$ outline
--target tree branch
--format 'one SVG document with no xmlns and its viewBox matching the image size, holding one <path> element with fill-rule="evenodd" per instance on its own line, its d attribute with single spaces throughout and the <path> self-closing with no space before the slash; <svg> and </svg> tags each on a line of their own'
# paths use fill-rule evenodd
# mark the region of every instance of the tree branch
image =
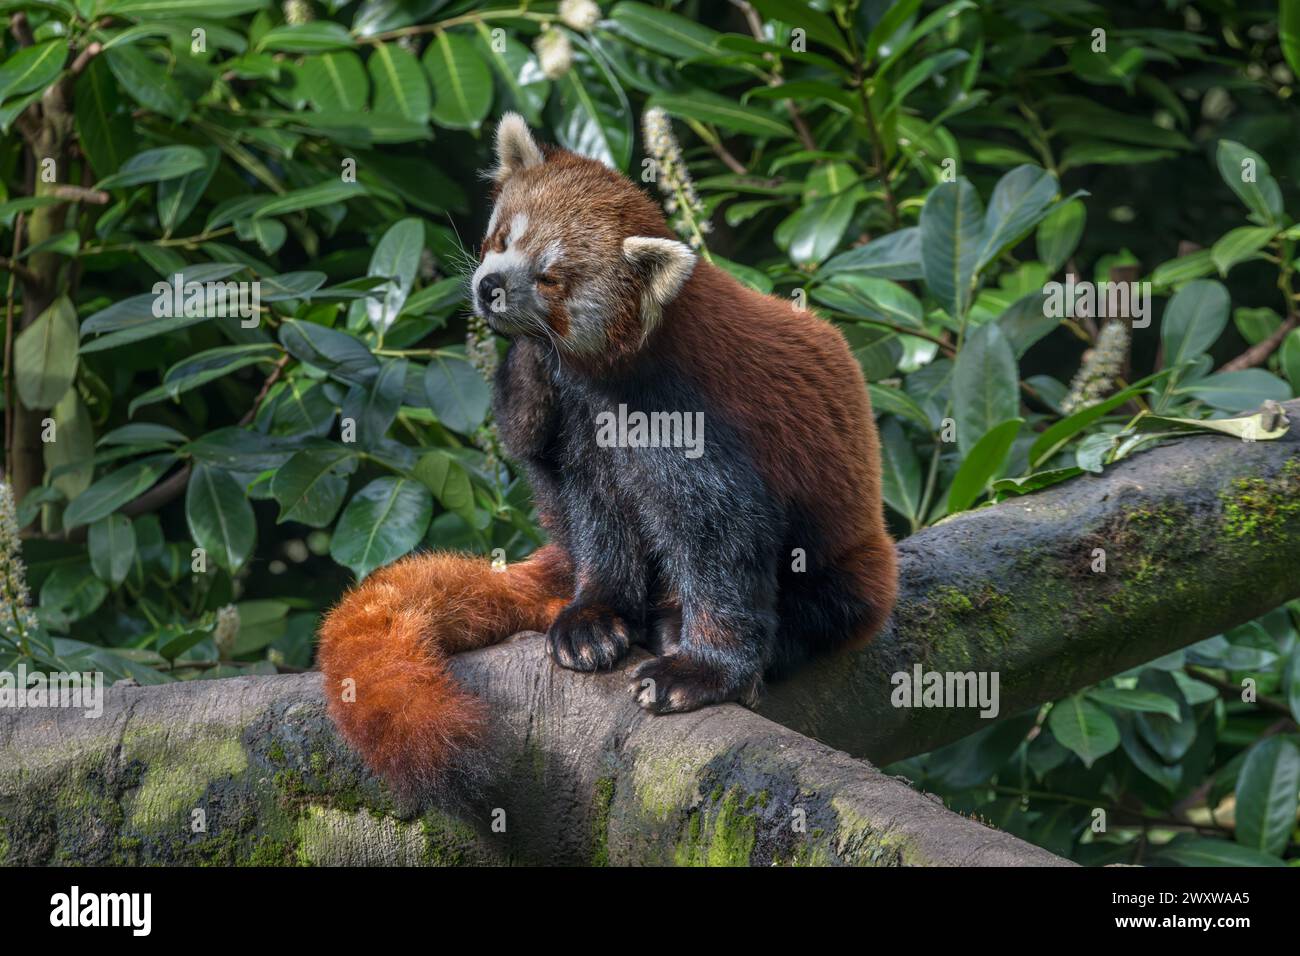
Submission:
<svg viewBox="0 0 1300 956">
<path fill-rule="evenodd" d="M 1289 333 L 1300 321 L 1300 315 L 1291 312 L 1274 332 L 1222 366 L 1220 371 L 1238 371 L 1261 365 L 1278 348 Z"/>
<path fill-rule="evenodd" d="M 1001 717 L 1009 717 L 1244 623 L 1300 594 L 1300 399 L 1283 405 L 1293 423 L 1289 434 L 1278 440 L 1247 443 L 1222 436 L 1189 436 L 1043 491 L 949 518 L 900 542 L 900 596 L 892 621 L 868 648 L 837 658 L 821 659 L 770 690 L 758 712 L 794 729 L 881 765 L 942 746 L 990 724 L 971 708 L 894 708 L 890 675 L 923 671 L 998 673 Z"/>
<path fill-rule="evenodd" d="M 612 674 L 578 674 L 553 667 L 538 634 L 453 658 L 456 675 L 488 705 L 490 767 L 476 796 L 414 806 L 397 802 L 337 739 L 324 713 L 319 675 L 252 677 L 111 690 L 100 720 L 85 720 L 77 710 L 0 710 L 0 843 L 7 863 L 304 862 L 356 864 L 420 862 L 998 864 L 1061 863 L 1052 855 L 944 809 L 928 797 L 827 745 L 885 762 L 932 749 L 987 725 L 971 707 L 894 708 L 894 673 L 991 671 L 999 675 L 999 717 L 1011 716 L 1239 624 L 1300 594 L 1300 440 L 1294 430 L 1280 441 L 1244 443 L 1221 436 L 1191 436 L 1043 492 L 953 517 L 900 543 L 902 594 L 892 622 L 869 648 L 816 662 L 770 691 L 758 714 L 730 704 L 683 715 L 647 717 L 624 690 L 636 658 Z M 1300 400 L 1286 407 L 1300 420 Z"/>
<path fill-rule="evenodd" d="M 325 713 L 319 674 L 182 682 L 145 688 L 112 688 L 100 719 L 85 719 L 78 710 L 0 711 L 0 864 L 309 863 L 328 865 L 457 864 L 502 862 L 652 864 L 1063 865 L 1061 858 L 945 809 L 907 784 L 731 704 L 665 719 L 646 716 L 623 689 L 629 674 L 582 675 L 553 668 L 540 641 L 527 639 L 457 657 L 457 677 L 489 702 L 495 771 L 477 797 L 420 806 L 396 801 L 338 740 Z"/>
</svg>

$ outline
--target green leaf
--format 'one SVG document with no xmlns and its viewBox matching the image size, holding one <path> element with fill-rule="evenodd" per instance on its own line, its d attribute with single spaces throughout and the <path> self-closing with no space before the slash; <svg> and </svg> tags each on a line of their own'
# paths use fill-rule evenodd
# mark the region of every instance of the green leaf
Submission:
<svg viewBox="0 0 1300 956">
<path fill-rule="evenodd" d="M 491 400 L 490 388 L 478 371 L 463 358 L 450 354 L 435 355 L 426 369 L 424 381 L 425 392 L 430 406 L 441 423 L 454 431 L 464 434 L 472 433 L 485 419 Z"/>
<path fill-rule="evenodd" d="M 423 454 L 415 466 L 414 474 L 435 496 L 444 508 L 460 516 L 473 527 L 476 521 L 473 490 L 469 474 L 463 466 L 444 450 L 436 449 Z"/>
<path fill-rule="evenodd" d="M 216 147 L 202 150 L 205 162 L 204 167 L 179 178 L 169 178 L 159 182 L 157 202 L 159 220 L 165 232 L 169 233 L 179 226 L 193 210 L 205 192 L 219 164 L 220 152 Z"/>
<path fill-rule="evenodd" d="M 69 388 L 53 409 L 52 415 L 56 428 L 56 440 L 43 444 L 43 457 L 50 482 L 63 496 L 65 500 L 72 500 L 86 490 L 94 478 L 94 426 L 90 413 L 76 388 Z"/>
<path fill-rule="evenodd" d="M 1197 727 L 1191 708 L 1177 682 L 1169 673 L 1148 668 L 1142 671 L 1138 681 L 1138 690 L 1159 694 L 1173 700 L 1178 706 L 1179 716 L 1174 719 L 1163 713 L 1137 712 L 1136 725 L 1141 737 L 1166 764 L 1177 764 L 1188 754 L 1197 736 Z"/>
<path fill-rule="evenodd" d="M 1268 372 L 1258 368 L 1215 373 L 1177 391 L 1184 394 L 1190 394 L 1214 408 L 1232 412 L 1241 412 L 1255 409 L 1266 401 L 1285 402 L 1291 397 L 1291 388 L 1286 382 Z"/>
<path fill-rule="evenodd" d="M 1283 204 L 1281 192 L 1277 182 L 1271 174 L 1269 166 L 1261 156 L 1242 144 L 1229 140 L 1220 140 L 1216 155 L 1217 166 L 1224 181 L 1251 212 L 1251 219 L 1261 224 L 1279 224 L 1283 213 Z"/>
<path fill-rule="evenodd" d="M 1300 642 L 1296 643 L 1283 669 L 1283 686 L 1293 718 L 1300 722 Z"/>
<path fill-rule="evenodd" d="M 1021 358 L 1032 346 L 1055 330 L 1061 323 L 1062 319 L 1046 306 L 1046 299 L 1041 290 L 1036 290 L 1015 301 L 997 318 L 997 323 L 1011 344 L 1016 358 Z"/>
<path fill-rule="evenodd" d="M 207 160 L 203 152 L 196 147 L 180 145 L 173 145 L 146 150 L 128 159 L 117 172 L 101 180 L 97 185 L 98 189 L 104 190 L 178 178 L 207 167 Z"/>
<path fill-rule="evenodd" d="M 964 177 L 955 182 L 938 184 L 931 192 L 922 210 L 920 219 L 922 268 L 929 291 L 953 320 L 961 321 L 969 306 L 983 239 L 983 210 L 974 188 Z"/>
<path fill-rule="evenodd" d="M 415 547 L 423 536 L 432 516 L 432 496 L 424 485 L 405 478 L 383 477 L 370 482 L 350 500 L 338 523 L 331 542 L 330 553 L 334 560 L 350 568 L 358 578 L 364 578 L 373 570 L 402 556 Z"/>
<path fill-rule="evenodd" d="M 183 443 L 189 440 L 185 435 L 169 426 L 152 423 L 132 423 L 114 429 L 102 436 L 96 444 L 100 446 L 109 445 L 124 445 L 149 444 L 157 442 L 172 443 Z"/>
<path fill-rule="evenodd" d="M 273 362 L 279 351 L 273 344 L 258 344 L 223 346 L 203 351 L 177 363 L 166 372 L 161 385 L 138 394 L 128 405 L 128 415 L 132 417 L 138 408 L 157 402 L 175 398 L 181 394 L 216 380 L 242 368 L 264 362 Z"/>
<path fill-rule="evenodd" d="M 75 377 L 78 364 L 78 322 L 75 307 L 66 295 L 60 295 L 14 340 L 15 380 L 19 396 L 27 409 L 46 409 L 54 407 L 71 385 Z"/>
<path fill-rule="evenodd" d="M 661 93 L 652 96 L 648 105 L 661 108 L 670 115 L 716 125 L 733 132 L 763 137 L 776 137 L 793 138 L 795 134 L 788 124 L 759 109 L 742 105 L 719 94 L 704 90 L 694 90 L 688 93 L 676 94 Z"/>
<path fill-rule="evenodd" d="M 198 16 L 215 19 L 229 18 L 264 9 L 268 6 L 270 0 L 107 0 L 99 8 L 100 15 L 113 15 L 138 20 L 145 20 L 157 18 L 172 19 L 187 16 Z"/>
<path fill-rule="evenodd" d="M 1104 400 L 1073 413 L 1055 423 L 1039 435 L 1030 449 L 1029 456 L 1030 467 L 1037 467 L 1057 453 L 1072 437 L 1081 432 L 1094 422 L 1142 392 L 1141 388 L 1129 387 Z"/>
<path fill-rule="evenodd" d="M 1001 501 L 1006 498 L 1030 493 L 1070 479 L 1083 473 L 1084 469 L 1075 465 L 1062 468 L 1043 470 L 1023 477 L 1001 479 L 993 482 L 992 489 L 997 500 Z"/>
<path fill-rule="evenodd" d="M 367 387 L 354 386 L 343 403 L 341 417 L 344 421 L 351 419 L 354 424 L 358 446 L 367 449 L 379 444 L 398 413 L 403 397 L 407 367 L 406 360 L 398 359 L 384 362 L 373 384 Z"/>
<path fill-rule="evenodd" d="M 1287 434 L 1290 429 L 1289 419 L 1281 408 L 1248 415 L 1219 419 L 1193 419 L 1145 414 L 1134 423 L 1136 431 L 1157 431 L 1161 432 L 1180 431 L 1224 434 L 1245 440 L 1275 440 Z"/>
<path fill-rule="evenodd" d="M 1285 59 L 1293 75 L 1300 76 L 1300 6 L 1291 0 L 1279 0 L 1279 36 L 1281 48 Z"/>
<path fill-rule="evenodd" d="M 225 471 L 200 463 L 193 471 L 188 484 L 185 505 L 187 523 L 193 540 L 210 555 L 219 567 L 233 573 L 239 569 L 252 553 L 256 535 L 256 525 L 253 511 L 244 487 Z"/>
<path fill-rule="evenodd" d="M 357 54 L 349 49 L 305 57 L 298 69 L 300 81 L 313 107 L 320 112 L 359 112 L 367 108 L 369 91 L 365 67 Z M 372 65 L 378 52 L 371 57 Z M 376 52 L 384 47 L 378 45 Z M 422 74 L 419 81 L 424 84 Z"/>
<path fill-rule="evenodd" d="M 270 492 L 281 507 L 277 522 L 296 521 L 317 528 L 326 527 L 333 519 L 342 503 L 347 487 L 347 479 L 339 467 L 353 456 L 346 448 L 304 451 L 295 454 L 272 476 Z"/>
<path fill-rule="evenodd" d="M 63 521 L 65 529 L 70 529 L 98 521 L 147 491 L 175 461 L 175 455 L 169 453 L 154 455 L 132 462 L 108 474 L 93 484 L 73 501 L 64 512 Z"/>
<path fill-rule="evenodd" d="M 1152 283 L 1158 289 L 1167 289 L 1206 275 L 1215 270 L 1210 249 L 1202 249 L 1163 263 L 1154 270 L 1151 276 Z"/>
<path fill-rule="evenodd" d="M 415 122 L 423 124 L 428 121 L 432 103 L 429 82 L 416 57 L 396 43 L 376 44 L 367 64 L 374 91 L 374 106 L 377 111 L 400 114 Z"/>
<path fill-rule="evenodd" d="M 403 315 L 423 315 L 440 313 L 460 305 L 465 299 L 465 280 L 455 277 L 448 277 L 414 293 L 406 301 L 402 309 Z"/>
<path fill-rule="evenodd" d="M 291 191 L 261 204 L 252 214 L 254 218 L 283 215 L 288 213 L 367 196 L 368 192 L 362 184 L 330 179 L 310 187 Z M 214 229 L 214 224 L 209 222 L 207 229 Z"/>
<path fill-rule="evenodd" d="M 791 262 L 797 265 L 816 265 L 837 248 L 852 217 L 857 202 L 851 192 L 844 193 L 812 201 L 800 207 L 778 227 L 775 237 L 778 245 L 785 247 Z"/>
<path fill-rule="evenodd" d="M 615 5 L 610 14 L 615 31 L 641 45 L 655 51 L 677 59 L 716 56 L 719 52 L 714 45 L 719 33 L 707 27 L 674 13 L 634 2 L 624 2 Z"/>
<path fill-rule="evenodd" d="M 287 227 L 277 219 L 261 218 L 259 219 L 241 219 L 234 222 L 236 234 L 243 241 L 256 243 L 266 255 L 272 255 L 281 248 L 287 237 Z"/>
<path fill-rule="evenodd" d="M 1177 701 L 1158 693 L 1133 689 L 1110 687 L 1096 687 L 1086 692 L 1088 697 L 1097 702 L 1118 709 L 1128 711 L 1165 714 L 1175 721 L 1181 719 L 1179 705 Z"/>
<path fill-rule="evenodd" d="M 1060 204 L 1047 214 L 1039 225 L 1036 237 L 1037 254 L 1049 275 L 1055 275 L 1074 252 L 1081 238 L 1086 220 L 1086 207 L 1080 199 L 1073 199 Z"/>
<path fill-rule="evenodd" d="M 996 323 L 977 327 L 968 337 L 955 361 L 953 375 L 953 413 L 957 428 L 958 445 L 964 455 L 968 455 L 989 430 L 1001 423 L 1018 417 L 1019 403 L 1017 364 L 1010 345 Z"/>
<path fill-rule="evenodd" d="M 819 275 L 828 275 L 844 272 L 853 272 L 868 276 L 899 280 L 921 279 L 924 275 L 921 263 L 921 230 L 917 227 L 907 227 L 879 238 L 835 256 L 824 264 L 819 271 Z"/>
<path fill-rule="evenodd" d="M 514 38 L 506 37 L 499 52 L 486 24 L 480 21 L 476 25 L 479 32 L 478 48 L 482 56 L 492 64 L 504 89 L 508 105 L 522 114 L 530 125 L 537 126 L 542 124 L 542 110 L 550 96 L 551 82 L 542 72 L 537 58 L 528 47 Z"/>
<path fill-rule="evenodd" d="M 1180 839 L 1157 850 L 1157 856 L 1162 861 L 1167 860 L 1181 866 L 1194 867 L 1226 867 L 1259 866 L 1269 867 L 1286 866 L 1281 859 L 1221 839 L 1205 838 Z"/>
<path fill-rule="evenodd" d="M 296 358 L 312 365 L 349 384 L 368 385 L 379 373 L 379 362 L 366 345 L 351 335 L 310 322 L 288 319 L 282 323 L 280 330 L 280 343 Z"/>
<path fill-rule="evenodd" d="M 1290 382 L 1293 393 L 1300 395 L 1300 327 L 1289 332 L 1283 342 L 1279 351 L 1281 367 Z"/>
<path fill-rule="evenodd" d="M 955 0 L 933 11 L 898 40 L 896 31 L 879 36 L 880 44 L 875 53 L 884 58 L 876 73 L 886 76 L 898 60 L 919 41 L 948 24 L 950 20 L 967 10 L 977 9 L 977 5 L 971 0 Z M 917 5 L 908 0 L 898 0 L 886 16 L 886 20 L 897 10 L 909 10 L 903 20 L 909 21 Z M 882 20 L 872 32 L 867 44 L 868 58 L 872 55 L 870 51 L 873 41 L 877 39 L 877 30 L 881 30 L 886 21 Z"/>
<path fill-rule="evenodd" d="M 894 47 L 890 45 L 890 41 L 897 38 L 919 11 L 921 4 L 920 0 L 896 0 L 890 4 L 880 19 L 871 30 L 865 42 L 864 51 L 867 63 L 874 61 L 878 56 L 883 59 L 890 56 L 894 51 Z"/>
<path fill-rule="evenodd" d="M 237 426 L 227 426 L 210 431 L 184 446 L 179 451 L 201 462 L 229 471 L 256 472 L 280 467 L 304 444 L 303 439 L 263 435 L 259 432 Z"/>
<path fill-rule="evenodd" d="M 1080 695 L 1075 695 L 1052 706 L 1048 722 L 1053 735 L 1064 746 L 1079 756 L 1087 767 L 1091 768 L 1097 759 L 1115 750 L 1120 744 L 1119 729 L 1110 715 Z"/>
<path fill-rule="evenodd" d="M 555 84 L 558 95 L 558 120 L 552 123 L 556 139 L 565 148 L 619 169 L 627 170 L 632 156 L 634 116 L 626 95 L 619 81 L 586 41 L 574 34 L 572 40 L 583 55 L 575 59 L 575 65 Z"/>
<path fill-rule="evenodd" d="M 822 304 L 850 316 L 923 330 L 923 314 L 920 302 L 903 287 L 889 280 L 852 273 L 841 273 L 813 289 L 813 297 Z"/>
<path fill-rule="evenodd" d="M 111 71 L 123 89 L 138 103 L 147 109 L 178 122 L 184 121 L 190 111 L 190 104 L 170 74 L 161 66 L 137 48 L 128 46 L 110 49 L 104 53 Z"/>
<path fill-rule="evenodd" d="M 477 53 L 473 41 L 459 34 L 438 31 L 426 49 L 422 61 L 432 83 L 434 98 L 431 115 L 435 125 L 453 129 L 478 129 L 490 110 L 493 92 L 492 77 L 487 65 Z"/>
<path fill-rule="evenodd" d="M 446 5 L 449 0 L 362 0 L 353 19 L 353 31 L 357 36 L 365 37 L 430 21 L 433 14 Z M 338 9 L 336 4 L 332 9 Z"/>
<path fill-rule="evenodd" d="M 985 433 L 964 458 L 950 486 L 947 511 L 951 514 L 968 509 L 985 490 L 990 482 L 1002 469 L 1025 419 L 1014 418 L 995 425 Z"/>
<path fill-rule="evenodd" d="M 1052 173 L 1032 165 L 1021 165 L 1004 175 L 995 187 L 985 214 L 985 219 L 975 269 L 981 270 L 996 258 L 1001 251 L 1026 235 L 1044 218 L 1055 199 L 1060 187 Z"/>
<path fill-rule="evenodd" d="M 63 38 L 57 38 L 18 49 L 0 65 L 0 101 L 45 88 L 60 74 L 68 53 L 68 41 Z"/>
<path fill-rule="evenodd" d="M 60 565 L 53 570 L 42 585 L 39 599 L 42 610 L 56 612 L 58 616 L 69 622 L 77 621 L 94 612 L 107 596 L 108 588 L 103 581 L 91 574 L 84 563 L 73 565 Z"/>
<path fill-rule="evenodd" d="M 1238 307 L 1233 310 L 1233 322 L 1239 332 L 1249 345 L 1259 344 L 1277 331 L 1283 320 L 1270 308 L 1256 308 Z"/>
<path fill-rule="evenodd" d="M 907 393 L 896 388 L 875 383 L 868 383 L 871 404 L 875 415 L 890 414 L 911 421 L 924 431 L 929 432 L 932 428 L 929 418 L 919 404 Z"/>
<path fill-rule="evenodd" d="M 1196 280 L 1185 285 L 1175 294 L 1166 307 L 1161 324 L 1161 336 L 1164 352 L 1164 364 L 1171 368 L 1191 361 L 1208 350 L 1219 337 L 1228 322 L 1231 302 L 1227 289 L 1215 280 Z"/>
<path fill-rule="evenodd" d="M 277 26 L 266 32 L 256 46 L 257 52 L 274 51 L 294 53 L 307 53 L 350 48 L 356 44 L 344 26 L 330 21 L 318 20 L 305 23 Z"/>
<path fill-rule="evenodd" d="M 98 520 L 90 527 L 88 537 L 88 548 L 91 565 L 97 577 L 116 588 L 124 581 L 134 561 L 136 552 L 136 537 L 132 521 L 124 515 L 112 514 Z"/>
<path fill-rule="evenodd" d="M 1253 746 L 1247 755 L 1236 785 L 1235 836 L 1238 844 L 1279 857 L 1285 852 L 1296 824 L 1298 796 L 1300 792 L 1300 749 L 1287 737 L 1275 736 L 1262 740 Z"/>
<path fill-rule="evenodd" d="M 922 472 L 920 462 L 912 445 L 897 421 L 889 420 L 880 427 L 880 437 L 882 444 L 882 468 L 881 481 L 882 495 L 886 504 L 915 525 L 918 519 L 922 489 Z"/>
<path fill-rule="evenodd" d="M 422 221 L 413 217 L 397 222 L 387 230 L 373 253 L 368 270 L 368 275 L 388 277 L 390 281 L 381 288 L 383 298 L 368 298 L 365 307 L 370 324 L 382 335 L 394 322 L 406 301 L 418 270 L 421 252 L 424 247 L 424 230 Z"/>
<path fill-rule="evenodd" d="M 121 98 L 107 62 L 102 57 L 95 57 L 78 78 L 75 85 L 74 113 L 79 143 L 97 176 L 103 178 L 115 172 L 129 157 L 134 147 L 134 138 L 130 117 L 119 110 Z"/>
<path fill-rule="evenodd" d="M 1270 226 L 1262 227 L 1240 227 L 1230 231 L 1215 242 L 1211 250 L 1211 258 L 1221 276 L 1225 276 L 1233 266 L 1254 257 L 1256 253 L 1268 245 L 1276 234 L 1276 229 Z"/>
</svg>

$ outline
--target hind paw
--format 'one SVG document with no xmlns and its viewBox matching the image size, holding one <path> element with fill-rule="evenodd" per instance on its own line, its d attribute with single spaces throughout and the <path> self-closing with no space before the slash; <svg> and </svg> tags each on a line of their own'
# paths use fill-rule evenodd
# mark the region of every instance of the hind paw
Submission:
<svg viewBox="0 0 1300 956">
<path fill-rule="evenodd" d="M 642 708 L 656 714 L 690 711 L 711 704 L 734 700 L 752 704 L 757 699 L 762 677 L 758 673 L 738 679 L 730 677 L 720 669 L 685 654 L 669 654 L 646 662 L 637 668 L 628 689 Z"/>
<path fill-rule="evenodd" d="M 582 605 L 574 604 L 563 610 L 548 630 L 546 642 L 548 655 L 560 666 L 579 671 L 610 670 L 627 654 L 632 643 L 631 629 L 624 618 L 604 605 Z"/>
</svg>

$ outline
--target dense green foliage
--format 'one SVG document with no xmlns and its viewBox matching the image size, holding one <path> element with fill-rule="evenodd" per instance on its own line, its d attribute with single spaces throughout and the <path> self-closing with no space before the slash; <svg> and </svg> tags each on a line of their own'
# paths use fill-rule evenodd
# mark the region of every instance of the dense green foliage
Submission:
<svg viewBox="0 0 1300 956">
<path fill-rule="evenodd" d="M 581 4 L 504 4 L 401 0 L 30 0 L 0 4 L 21 25 L 6 36 L 0 73 L 0 221 L 14 351 L 6 367 L 6 471 L 18 495 L 36 615 L 7 622 L 0 662 L 99 670 L 149 683 L 310 666 L 316 618 L 350 580 L 419 546 L 519 557 L 539 542 L 526 488 L 500 456 L 488 416 L 488 377 L 501 344 L 465 317 L 462 275 L 488 214 L 482 170 L 495 117 L 515 108 L 550 139 L 639 176 L 643 171 L 642 114 L 655 106 L 671 117 L 692 179 L 667 182 L 679 231 L 748 284 L 803 302 L 838 321 L 867 374 L 885 448 L 887 507 L 900 537 L 960 510 L 1104 468 L 1196 420 L 1235 415 L 1300 393 L 1300 330 L 1294 327 L 1300 125 L 1293 102 L 1300 63 L 1300 12 L 1268 2 L 1025 0 L 603 3 L 599 22 L 581 21 Z M 1296 860 L 1300 643 L 1294 606 L 900 767 L 955 806 L 1079 860 L 1234 864 Z M 1044 286 L 1071 273 L 1082 279 L 1149 280 L 1154 296 L 1149 324 L 1045 313 Z M 259 321 L 157 313 L 155 286 L 181 272 L 187 281 L 260 280 Z M 1223 363 L 1267 340 L 1260 356 L 1229 371 Z M 1255 704 L 1231 690 L 1243 676 L 1258 681 Z M 54 440 L 30 444 L 52 418 Z"/>
</svg>

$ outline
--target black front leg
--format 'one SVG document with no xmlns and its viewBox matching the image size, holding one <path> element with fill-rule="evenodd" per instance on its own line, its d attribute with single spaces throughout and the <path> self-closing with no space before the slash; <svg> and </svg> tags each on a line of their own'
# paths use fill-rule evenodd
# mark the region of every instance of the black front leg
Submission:
<svg viewBox="0 0 1300 956">
<path fill-rule="evenodd" d="M 647 586 L 647 559 L 633 504 L 623 499 L 610 471 L 615 467 L 614 456 L 604 449 L 567 462 L 560 493 L 569 535 L 569 546 L 575 562 L 577 585 L 574 601 L 562 611 L 547 633 L 547 651 L 560 666 L 585 671 L 610 669 L 625 657 L 633 644 L 642 642 L 646 620 Z"/>
<path fill-rule="evenodd" d="M 556 542 L 567 548 L 567 536 L 560 499 L 557 453 L 562 421 L 560 396 L 547 346 L 532 339 L 518 339 L 512 343 L 496 373 L 493 392 L 493 416 L 507 455 L 521 466 L 530 486 L 540 521 Z"/>
<path fill-rule="evenodd" d="M 752 463 L 743 444 L 716 423 L 702 457 L 693 460 L 671 451 L 658 452 L 648 473 L 657 477 L 645 483 L 661 497 L 647 513 L 653 515 L 651 539 L 660 579 L 656 633 L 665 643 L 659 657 L 639 667 L 629 688 L 643 708 L 658 713 L 685 711 L 727 700 L 755 701 L 776 645 L 777 552 L 784 533 L 785 515 Z"/>
</svg>

